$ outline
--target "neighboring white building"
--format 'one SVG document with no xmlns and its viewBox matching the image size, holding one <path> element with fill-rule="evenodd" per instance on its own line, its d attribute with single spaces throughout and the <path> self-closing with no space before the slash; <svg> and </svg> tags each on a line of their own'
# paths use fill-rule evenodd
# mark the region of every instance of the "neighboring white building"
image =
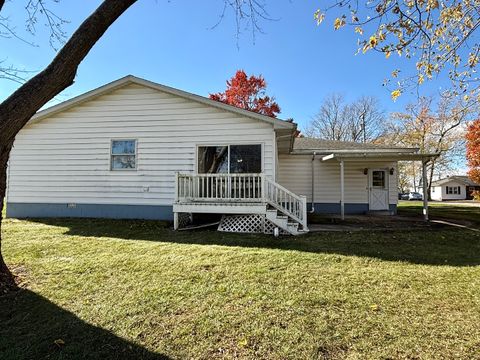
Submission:
<svg viewBox="0 0 480 360">
<path fill-rule="evenodd" d="M 36 114 L 17 136 L 11 155 L 8 172 L 7 217 L 82 217 L 174 219 L 176 228 L 181 222 L 183 213 L 208 213 L 254 215 L 264 224 L 266 220 L 291 233 L 307 229 L 307 211 L 330 213 L 363 213 L 377 210 L 395 213 L 397 204 L 397 160 L 426 160 L 429 156 L 417 154 L 417 149 L 389 148 L 372 145 L 296 138 L 296 124 L 240 109 L 199 96 L 131 76 L 127 76 Z"/>
<path fill-rule="evenodd" d="M 431 189 L 431 199 L 436 201 L 455 200 L 469 200 L 473 199 L 472 192 L 476 190 L 480 191 L 480 184 L 475 183 L 466 176 L 460 176 L 452 176 L 432 182 Z"/>
</svg>

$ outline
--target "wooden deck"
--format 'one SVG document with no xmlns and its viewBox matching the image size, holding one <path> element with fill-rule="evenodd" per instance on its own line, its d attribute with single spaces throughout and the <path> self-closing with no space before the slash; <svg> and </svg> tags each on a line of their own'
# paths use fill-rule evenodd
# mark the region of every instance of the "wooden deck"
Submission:
<svg viewBox="0 0 480 360">
<path fill-rule="evenodd" d="M 268 220 L 276 224 L 284 230 L 291 232 L 299 230 L 307 231 L 307 210 L 306 197 L 297 195 L 266 177 L 263 173 L 255 174 L 183 174 L 177 173 L 176 178 L 176 197 L 173 207 L 175 222 L 174 226 L 178 229 L 178 213 L 207 213 L 230 214 L 260 214 L 266 216 Z"/>
</svg>

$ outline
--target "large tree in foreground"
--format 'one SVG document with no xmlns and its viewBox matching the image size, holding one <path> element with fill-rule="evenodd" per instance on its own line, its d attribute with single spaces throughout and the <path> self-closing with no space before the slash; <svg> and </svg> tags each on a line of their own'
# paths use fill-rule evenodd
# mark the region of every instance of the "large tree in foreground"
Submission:
<svg viewBox="0 0 480 360">
<path fill-rule="evenodd" d="M 280 107 L 273 98 L 266 95 L 266 90 L 267 84 L 262 75 L 256 76 L 253 75 L 249 76 L 242 70 L 238 70 L 235 75 L 229 80 L 227 80 L 227 89 L 223 92 L 210 94 L 210 99 L 218 101 L 237 107 L 275 118 L 280 111 Z"/>
<path fill-rule="evenodd" d="M 130 7 L 134 4 L 137 0 L 103 0 L 99 7 L 83 22 L 68 40 L 47 67 L 22 85 L 12 94 L 0 104 L 0 210 L 3 208 L 6 189 L 7 165 L 11 149 L 16 136 L 34 114 L 43 106 L 63 90 L 73 83 L 79 65 L 95 44 L 112 24 Z M 50 45 L 62 44 L 66 36 L 61 27 L 64 21 L 53 13 L 48 7 L 48 0 L 25 0 L 25 7 L 27 15 L 27 30 L 34 33 L 36 25 L 43 19 L 46 25 L 50 30 Z M 237 32 L 240 23 L 245 20 L 252 29 L 253 34 L 258 29 L 257 18 L 265 18 L 266 12 L 261 2 L 233 1 L 224 0 L 225 7 L 231 7 L 236 16 Z M 14 279 L 3 258 L 1 243 L 1 232 L 2 212 L 0 211 L 0 294 L 15 287 Z M 8 16 L 2 16 L 6 0 L 0 0 L 0 36 L 19 39 L 13 28 L 9 26 Z M 0 78 L 21 81 L 18 70 L 11 66 L 4 66 L 0 61 Z M 59 0 L 51 0 L 52 3 Z"/>
<path fill-rule="evenodd" d="M 113 22 L 132 5 L 137 1 L 135 0 L 105 0 L 80 26 L 57 54 L 50 64 L 45 69 L 21 86 L 5 100 L 0 105 L 0 209 L 3 209 L 4 199 L 6 188 L 6 170 L 11 149 L 16 135 L 39 109 L 63 90 L 73 83 L 79 65 L 84 58 Z M 1 244 L 1 214 L 0 216 L 0 291 L 5 291 L 15 286 L 13 277 L 3 259 Z M 5 2 L 0 0 L 0 14 Z M 43 4 L 40 0 L 36 2 Z"/>
</svg>

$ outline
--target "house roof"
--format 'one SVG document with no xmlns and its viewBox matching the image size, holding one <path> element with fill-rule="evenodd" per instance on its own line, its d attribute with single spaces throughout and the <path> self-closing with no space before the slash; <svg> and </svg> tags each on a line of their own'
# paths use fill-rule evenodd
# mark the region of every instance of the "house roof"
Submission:
<svg viewBox="0 0 480 360">
<path fill-rule="evenodd" d="M 254 119 L 272 124 L 275 129 L 281 129 L 295 131 L 297 125 L 292 122 L 270 117 L 222 103 L 205 97 L 140 78 L 132 75 L 128 75 L 124 77 L 87 92 L 83 94 L 48 108 L 39 112 L 32 117 L 30 121 L 32 123 L 38 122 L 47 117 L 73 107 L 102 95 L 130 84 L 137 84 L 161 91 L 224 110 Z"/>
<path fill-rule="evenodd" d="M 418 148 L 409 148 L 388 146 L 376 144 L 329 140 L 304 137 L 295 138 L 295 141 L 293 147 L 294 152 L 302 153 L 309 152 L 325 153 L 340 152 L 338 151 L 347 152 L 392 152 L 396 153 L 401 152 L 415 153 L 418 152 Z"/>
<path fill-rule="evenodd" d="M 468 176 L 458 175 L 455 175 L 440 179 L 432 182 L 431 186 L 440 186 L 446 184 L 450 182 L 455 182 L 463 184 L 469 186 L 480 186 L 480 184 L 476 183 L 469 178 Z"/>
</svg>

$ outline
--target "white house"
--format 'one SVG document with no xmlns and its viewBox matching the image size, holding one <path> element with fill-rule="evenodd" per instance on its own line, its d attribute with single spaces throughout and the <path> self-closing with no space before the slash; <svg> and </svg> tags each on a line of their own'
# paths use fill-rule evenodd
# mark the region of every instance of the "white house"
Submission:
<svg viewBox="0 0 480 360">
<path fill-rule="evenodd" d="M 181 225 L 186 214 L 203 213 L 231 214 L 224 218 L 223 229 L 252 230 L 252 226 L 265 231 L 277 227 L 293 234 L 307 230 L 307 212 L 336 213 L 346 214 L 379 211 L 397 212 L 397 160 L 428 161 L 428 155 L 417 154 L 417 149 L 392 148 L 363 144 L 296 138 L 296 124 L 240 109 L 196 95 L 131 76 L 128 76 L 37 113 L 16 137 L 8 168 L 7 217 L 91 217 L 159 219 L 174 220 L 176 228 Z"/>
<path fill-rule="evenodd" d="M 466 176 L 454 175 L 456 176 L 450 176 L 446 178 L 437 180 L 432 182 L 431 187 L 431 199 L 436 201 L 455 200 L 469 200 L 473 199 L 472 192 L 476 190 L 480 192 L 480 184 L 475 183 Z"/>
</svg>

